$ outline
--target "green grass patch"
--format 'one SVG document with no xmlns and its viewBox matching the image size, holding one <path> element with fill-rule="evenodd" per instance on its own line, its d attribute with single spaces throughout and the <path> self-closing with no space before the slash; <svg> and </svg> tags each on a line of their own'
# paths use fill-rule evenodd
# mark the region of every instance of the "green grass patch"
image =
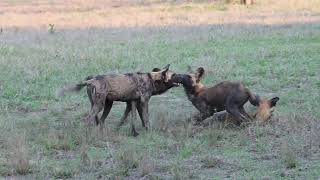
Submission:
<svg viewBox="0 0 320 180">
<path fill-rule="evenodd" d="M 19 163 L 8 164 L 10 157 L 14 163 L 21 159 L 25 162 L 27 173 L 19 173 L 24 177 L 33 176 L 42 179 L 54 178 L 59 179 L 77 178 L 75 179 L 124 178 L 135 179 L 153 177 L 160 179 L 184 179 L 237 178 L 241 179 L 263 177 L 271 179 L 290 178 L 315 179 L 320 176 L 318 159 L 319 155 L 319 93 L 320 85 L 319 72 L 320 26 L 316 23 L 311 24 L 273 25 L 226 24 L 176 27 L 123 28 L 107 29 L 94 28 L 82 29 L 63 29 L 57 27 L 36 31 L 11 31 L 1 36 L 0 49 L 0 124 L 1 128 L 0 141 L 0 158 L 0 175 L 5 177 L 16 174 Z M 59 98 L 54 97 L 56 90 L 65 85 L 79 82 L 87 76 L 108 73 L 123 73 L 139 71 L 148 72 L 155 67 L 162 67 L 169 63 L 173 71 L 185 74 L 188 64 L 194 68 L 202 66 L 206 71 L 203 83 L 210 86 L 224 80 L 238 80 L 244 82 L 251 91 L 263 97 L 279 96 L 280 100 L 276 107 L 274 116 L 269 124 L 265 125 L 254 124 L 247 127 L 237 127 L 215 124 L 209 128 L 194 127 L 186 121 L 197 111 L 186 97 L 182 88 L 174 88 L 163 95 L 152 98 L 149 104 L 152 129 L 146 133 L 139 120 L 135 123 L 140 135 L 136 138 L 129 135 L 128 125 L 116 131 L 116 127 L 124 111 L 125 103 L 115 103 L 105 123 L 105 131 L 101 133 L 98 128 L 88 128 L 83 124 L 83 120 L 91 109 L 85 90 Z M 26 141 L 20 146 L 28 148 L 28 154 L 20 153 L 19 148 L 8 149 L 6 138 L 22 133 Z M 197 11 L 194 6 L 185 5 L 183 11 Z M 220 8 L 214 4 L 207 9 L 225 10 L 223 3 Z M 19 156 L 9 155 L 14 149 Z M 284 142 L 288 142 L 288 146 L 281 146 Z M 248 109 L 255 109 L 248 104 Z"/>
</svg>

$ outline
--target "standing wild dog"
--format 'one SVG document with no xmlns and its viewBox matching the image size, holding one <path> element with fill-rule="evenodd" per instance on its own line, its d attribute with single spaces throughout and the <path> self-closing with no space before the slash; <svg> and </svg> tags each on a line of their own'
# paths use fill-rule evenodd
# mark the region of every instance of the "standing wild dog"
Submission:
<svg viewBox="0 0 320 180">
<path fill-rule="evenodd" d="M 173 87 L 177 87 L 178 85 L 169 80 L 167 82 L 162 80 L 157 80 L 155 81 L 154 82 L 154 88 L 152 88 L 152 96 L 157 95 L 159 95 L 165 93 L 165 92 Z M 129 114 L 132 110 L 132 101 L 126 101 L 126 108 L 124 113 L 121 119 L 119 125 L 118 123 L 118 128 L 120 128 L 125 122 Z M 142 126 L 145 127 L 145 124 L 143 120 L 143 116 L 142 111 L 143 107 L 141 102 L 138 101 L 136 105 L 137 107 L 138 113 L 142 123 Z M 87 94 L 89 98 L 90 104 L 91 102 L 91 107 L 93 107 L 94 103 L 92 96 L 94 92 L 94 88 L 91 86 L 87 86 Z M 158 68 L 155 68 L 151 71 L 154 72 L 159 72 L 162 70 Z M 168 70 L 167 75 L 168 73 L 168 77 L 173 75 L 174 73 L 170 70 Z M 89 80 L 94 78 L 94 76 L 90 76 L 85 79 L 88 80 Z M 97 116 L 96 119 L 96 123 L 98 126 L 99 122 Z"/>
<path fill-rule="evenodd" d="M 156 72 L 146 73 L 139 73 L 115 74 L 99 75 L 91 79 L 87 80 L 75 85 L 65 87 L 60 90 L 59 94 L 62 95 L 67 91 L 80 91 L 84 86 L 88 87 L 87 91 L 90 91 L 89 96 L 92 105 L 90 113 L 88 117 L 89 122 L 91 123 L 95 121 L 103 127 L 104 122 L 110 111 L 114 101 L 119 101 L 126 102 L 130 103 L 132 107 L 137 107 L 139 114 L 144 125 L 148 130 L 149 126 L 149 120 L 148 103 L 150 98 L 155 91 L 156 85 L 155 87 L 156 82 L 165 83 L 170 83 L 173 73 L 169 69 L 169 63 L 165 68 L 161 70 Z M 139 134 L 136 132 L 132 121 L 131 124 L 134 137 Z M 98 114 L 103 108 L 104 110 L 100 119 L 98 121 Z"/>
<path fill-rule="evenodd" d="M 253 105 L 258 107 L 256 117 L 264 120 L 264 121 L 270 118 L 272 114 L 272 107 L 274 107 L 279 99 L 277 96 L 269 100 L 262 99 L 258 96 L 250 92 L 248 88 L 245 87 L 243 83 L 239 82 L 225 81 L 219 83 L 212 87 L 205 87 L 200 81 L 204 74 L 204 69 L 200 66 L 195 73 L 192 72 L 188 74 L 175 74 L 171 77 L 173 82 L 183 84 L 186 94 L 188 98 L 192 103 L 200 112 L 200 116 L 198 117 L 198 121 L 201 121 L 217 112 L 223 111 L 225 110 L 234 117 L 236 118 L 239 123 L 245 121 L 251 120 L 253 118 L 245 112 L 243 105 L 248 101 Z"/>
</svg>

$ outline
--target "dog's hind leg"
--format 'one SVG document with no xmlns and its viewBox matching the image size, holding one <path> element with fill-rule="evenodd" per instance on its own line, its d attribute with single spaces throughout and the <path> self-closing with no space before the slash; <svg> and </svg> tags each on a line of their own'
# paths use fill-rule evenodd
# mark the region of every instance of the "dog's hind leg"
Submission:
<svg viewBox="0 0 320 180">
<path fill-rule="evenodd" d="M 245 116 L 247 116 L 245 117 L 252 121 L 253 119 L 245 110 L 243 106 L 239 108 L 241 114 Z"/>
<path fill-rule="evenodd" d="M 131 105 L 131 111 L 132 109 L 131 114 L 132 114 L 131 121 L 131 125 L 132 135 L 135 137 L 139 135 L 139 134 L 135 129 L 134 122 L 136 118 L 136 104 L 137 104 L 134 100 Z"/>
<path fill-rule="evenodd" d="M 112 107 L 113 103 L 113 101 L 110 101 L 106 100 L 103 113 L 101 117 L 99 123 L 100 121 L 100 127 L 103 128 L 105 120 L 107 117 Z"/>
<path fill-rule="evenodd" d="M 94 103 L 93 102 L 92 96 L 93 90 L 94 89 L 90 86 L 87 86 L 87 93 L 91 106 L 92 109 Z"/>
<path fill-rule="evenodd" d="M 239 107 L 231 106 L 227 106 L 226 109 L 226 111 L 236 118 L 238 122 L 239 120 L 240 122 L 238 123 L 244 122 L 246 121 L 246 117 L 240 113 L 239 109 L 237 108 Z"/>
<path fill-rule="evenodd" d="M 103 107 L 97 104 L 94 104 L 91 109 L 89 116 L 87 120 L 88 125 L 93 125 L 95 120 L 96 124 L 98 121 L 97 117 L 99 112 L 101 111 Z"/>
<path fill-rule="evenodd" d="M 245 122 L 247 119 L 244 115 L 240 113 L 240 110 L 237 103 L 233 101 L 233 97 L 229 97 L 227 100 L 226 105 L 226 111 L 236 118 L 238 121 Z"/>
<path fill-rule="evenodd" d="M 93 110 L 94 106 L 100 107 L 101 105 L 101 107 L 105 105 L 101 104 L 101 101 L 96 101 L 96 99 L 94 101 L 94 98 L 96 98 L 95 90 L 95 87 L 94 87 L 90 85 L 88 85 L 87 88 L 87 93 L 91 106 L 91 110 L 92 108 Z M 100 121 L 99 122 L 98 114 L 102 109 L 100 109 L 98 113 L 97 112 L 95 116 L 94 115 L 95 120 L 95 124 L 98 125 L 99 125 Z"/>
<path fill-rule="evenodd" d="M 87 86 L 87 93 L 91 106 L 91 110 L 93 108 L 94 104 L 92 95 L 94 92 L 94 88 L 90 86 Z M 99 120 L 97 114 L 95 117 L 95 124 L 98 125 L 99 125 Z"/>
<path fill-rule="evenodd" d="M 117 125 L 117 129 L 119 130 L 121 126 L 125 123 L 129 114 L 132 109 L 132 102 L 130 101 L 128 101 L 126 107 L 125 111 L 122 118 L 120 120 L 119 124 Z"/>
</svg>

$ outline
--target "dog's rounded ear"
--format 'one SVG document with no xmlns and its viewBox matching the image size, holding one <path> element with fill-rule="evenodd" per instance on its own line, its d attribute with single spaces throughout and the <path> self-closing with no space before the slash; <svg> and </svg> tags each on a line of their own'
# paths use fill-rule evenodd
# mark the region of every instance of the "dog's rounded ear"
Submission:
<svg viewBox="0 0 320 180">
<path fill-rule="evenodd" d="M 151 71 L 153 72 L 157 72 L 162 71 L 158 68 L 155 68 Z"/>
<path fill-rule="evenodd" d="M 194 72 L 189 64 L 187 67 L 187 72 L 190 73 L 194 73 Z"/>
<path fill-rule="evenodd" d="M 272 107 L 276 106 L 277 100 L 278 102 L 280 98 L 279 97 L 275 97 L 271 99 L 270 100 L 270 106 Z"/>
<path fill-rule="evenodd" d="M 196 72 L 196 76 L 199 80 L 200 79 L 203 77 L 205 71 L 203 67 L 199 67 Z"/>
<path fill-rule="evenodd" d="M 170 64 L 167 64 L 163 69 L 167 71 L 168 69 L 169 71 Z"/>
<path fill-rule="evenodd" d="M 162 75 L 164 75 L 164 77 L 169 69 L 170 65 L 171 64 L 167 64 L 163 69 L 162 71 Z"/>
</svg>

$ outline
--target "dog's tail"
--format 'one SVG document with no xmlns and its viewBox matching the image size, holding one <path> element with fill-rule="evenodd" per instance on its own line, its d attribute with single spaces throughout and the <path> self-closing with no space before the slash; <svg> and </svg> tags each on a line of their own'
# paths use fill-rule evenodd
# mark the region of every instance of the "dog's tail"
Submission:
<svg viewBox="0 0 320 180">
<path fill-rule="evenodd" d="M 71 85 L 67 85 L 57 90 L 57 97 L 61 97 L 65 95 L 66 92 L 77 92 L 79 91 L 84 87 L 88 85 L 88 82 L 86 81 L 93 79 L 93 76 L 87 76 L 89 77 L 85 78 L 85 81 L 83 81 L 77 84 Z"/>
<path fill-rule="evenodd" d="M 248 94 L 250 103 L 255 106 L 258 106 L 260 102 L 260 97 L 257 95 L 253 94 L 250 90 L 246 88 L 246 93 Z"/>
</svg>

